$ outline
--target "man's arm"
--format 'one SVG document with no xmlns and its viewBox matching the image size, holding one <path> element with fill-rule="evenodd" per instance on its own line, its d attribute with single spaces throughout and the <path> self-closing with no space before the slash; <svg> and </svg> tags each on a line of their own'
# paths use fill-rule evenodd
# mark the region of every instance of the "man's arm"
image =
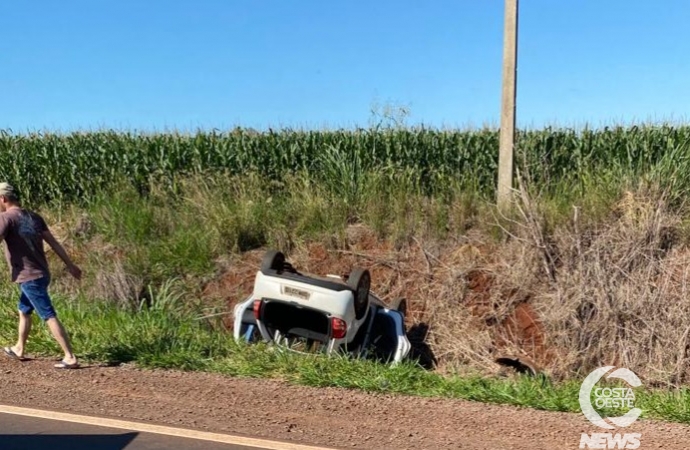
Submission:
<svg viewBox="0 0 690 450">
<path fill-rule="evenodd" d="M 8 225 L 7 220 L 4 216 L 4 214 L 0 214 L 0 241 L 4 240 L 7 232 Z"/>
<path fill-rule="evenodd" d="M 62 246 L 55 238 L 50 231 L 47 229 L 43 231 L 42 235 L 44 239 L 57 254 L 62 260 L 66 265 L 69 272 L 77 279 L 81 279 L 81 269 L 74 264 Z"/>
</svg>

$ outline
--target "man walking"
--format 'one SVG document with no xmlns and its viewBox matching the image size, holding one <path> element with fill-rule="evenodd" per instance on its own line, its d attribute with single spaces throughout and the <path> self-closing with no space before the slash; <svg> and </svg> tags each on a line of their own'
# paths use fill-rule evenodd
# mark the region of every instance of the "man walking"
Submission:
<svg viewBox="0 0 690 450">
<path fill-rule="evenodd" d="M 57 315 L 48 292 L 51 276 L 43 245 L 44 240 L 65 263 L 71 275 L 81 280 L 81 270 L 72 261 L 52 234 L 43 218 L 36 213 L 22 208 L 18 194 L 9 183 L 0 183 L 0 239 L 5 241 L 5 254 L 11 273 L 11 280 L 19 285 L 21 295 L 18 304 L 19 313 L 18 340 L 15 346 L 3 348 L 6 355 L 20 360 L 24 360 L 25 346 L 31 327 L 31 314 L 35 310 L 39 316 L 48 326 L 53 336 L 64 352 L 64 359 L 54 367 L 69 369 L 78 368 L 79 364 L 73 352 L 66 332 Z"/>
</svg>

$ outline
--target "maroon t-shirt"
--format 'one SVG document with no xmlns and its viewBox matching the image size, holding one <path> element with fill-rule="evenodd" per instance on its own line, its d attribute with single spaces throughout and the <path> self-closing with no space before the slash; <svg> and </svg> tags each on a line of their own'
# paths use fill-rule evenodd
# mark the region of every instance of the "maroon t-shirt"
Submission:
<svg viewBox="0 0 690 450">
<path fill-rule="evenodd" d="M 0 214 L 0 238 L 5 240 L 5 255 L 11 270 L 11 278 L 13 282 L 20 283 L 50 275 L 49 268 L 44 249 L 42 232 L 48 229 L 43 218 L 36 213 L 20 208 L 13 208 Z"/>
</svg>

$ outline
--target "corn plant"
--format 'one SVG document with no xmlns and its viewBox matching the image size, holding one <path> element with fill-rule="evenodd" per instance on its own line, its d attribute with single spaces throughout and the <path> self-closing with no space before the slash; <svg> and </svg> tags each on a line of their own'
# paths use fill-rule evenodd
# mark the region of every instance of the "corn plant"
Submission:
<svg viewBox="0 0 690 450">
<path fill-rule="evenodd" d="M 152 182 L 174 190 L 187 175 L 221 172 L 231 175 L 256 174 L 268 181 L 279 181 L 288 175 L 307 173 L 315 181 L 345 192 L 349 202 L 356 200 L 369 170 L 392 177 L 398 173 L 413 174 L 421 191 L 429 195 L 443 191 L 448 183 L 460 183 L 487 195 L 493 195 L 496 179 L 499 134 L 496 130 L 443 131 L 423 128 L 402 128 L 319 131 L 289 130 L 258 132 L 238 128 L 227 132 L 213 132 L 153 134 L 108 131 L 69 134 L 35 133 L 20 135 L 0 130 L 0 178 L 16 185 L 26 201 L 32 204 L 87 201 L 126 182 L 145 196 Z M 563 180 L 575 184 L 600 171 L 613 171 L 639 177 L 662 164 L 672 168 L 687 159 L 686 143 L 690 138 L 690 127 L 655 126 L 614 127 L 597 130 L 548 129 L 518 132 L 516 145 L 523 165 L 536 185 L 548 189 Z"/>
</svg>

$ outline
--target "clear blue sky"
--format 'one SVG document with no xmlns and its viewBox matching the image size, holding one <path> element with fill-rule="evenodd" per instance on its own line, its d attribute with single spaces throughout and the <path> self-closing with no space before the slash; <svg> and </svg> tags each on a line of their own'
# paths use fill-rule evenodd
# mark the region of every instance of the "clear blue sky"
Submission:
<svg viewBox="0 0 690 450">
<path fill-rule="evenodd" d="M 370 122 L 372 105 L 389 103 L 410 108 L 408 123 L 439 127 L 496 126 L 499 120 L 502 48 L 503 0 L 195 0 L 32 0 L 3 2 L 0 6 L 0 128 L 16 131 L 117 128 L 135 130 L 185 130 L 249 126 L 262 129 L 288 127 L 311 128 L 365 126 Z M 540 127 L 545 124 L 573 126 L 656 121 L 684 121 L 690 111 L 690 0 L 522 0 L 520 5 L 518 79 L 518 126 Z"/>
</svg>

